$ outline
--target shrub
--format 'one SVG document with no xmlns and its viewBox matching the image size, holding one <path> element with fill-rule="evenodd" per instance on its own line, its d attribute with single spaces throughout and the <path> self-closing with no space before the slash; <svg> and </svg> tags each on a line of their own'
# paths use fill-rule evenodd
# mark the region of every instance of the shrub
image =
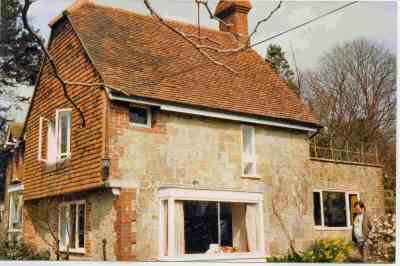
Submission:
<svg viewBox="0 0 400 266">
<path fill-rule="evenodd" d="M 350 262 L 350 255 L 354 247 L 353 242 L 342 239 L 326 239 L 324 240 L 319 240 L 315 241 L 311 247 L 307 251 L 303 253 L 303 262 Z"/>
<path fill-rule="evenodd" d="M 366 247 L 367 261 L 370 262 L 380 263 L 384 262 L 389 263 L 395 261 L 395 248 L 396 228 L 395 215 L 391 214 L 387 214 L 373 220 L 372 223 L 373 227 L 370 231 L 368 238 L 366 242 Z"/>
<path fill-rule="evenodd" d="M 353 252 L 354 246 L 353 242 L 342 239 L 325 239 L 323 240 L 316 240 L 305 252 L 301 252 L 297 254 L 289 254 L 284 256 L 278 257 L 271 257 L 267 258 L 267 262 L 340 262 L 354 262 L 354 260 L 351 256 Z"/>
<path fill-rule="evenodd" d="M 0 242 L 0 260 L 49 260 L 50 256 L 49 252 L 45 251 L 46 252 L 34 252 L 32 248 L 28 245 L 23 242 L 13 242 L 5 240 L 4 240 Z"/>
</svg>

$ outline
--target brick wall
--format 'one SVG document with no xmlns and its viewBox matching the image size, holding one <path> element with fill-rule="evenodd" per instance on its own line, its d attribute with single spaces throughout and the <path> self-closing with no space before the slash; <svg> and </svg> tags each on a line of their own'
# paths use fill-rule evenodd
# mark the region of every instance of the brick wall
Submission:
<svg viewBox="0 0 400 266">
<path fill-rule="evenodd" d="M 80 128 L 80 117 L 78 111 L 73 109 L 72 118 L 71 147 L 71 159 L 63 163 L 58 163 L 54 166 L 48 167 L 37 159 L 38 154 L 39 118 L 43 117 L 51 120 L 55 120 L 55 113 L 57 108 L 72 108 L 71 104 L 65 99 L 61 86 L 55 78 L 48 63 L 46 63 L 39 78 L 39 82 L 34 95 L 27 121 L 26 133 L 26 155 L 24 184 L 25 188 L 24 195 L 27 200 L 97 187 L 101 184 L 101 161 L 104 150 L 103 144 L 104 130 L 104 107 L 105 103 L 104 92 L 97 87 L 75 86 L 68 86 L 68 93 L 83 112 L 86 120 L 86 128 Z M 58 65 L 61 75 L 65 80 L 79 82 L 101 82 L 100 78 L 93 67 L 77 36 L 68 22 L 64 21 L 54 26 L 49 50 Z M 42 150 L 46 152 L 47 146 L 44 141 Z M 47 137 L 45 129 L 43 139 Z"/>
<path fill-rule="evenodd" d="M 136 256 L 135 248 L 136 242 L 136 212 L 135 208 L 136 202 L 136 190 L 132 189 L 123 189 L 118 197 L 115 201 L 116 217 L 114 227 L 116 238 L 115 252 L 117 260 L 122 261 L 128 261 L 135 260 Z"/>
</svg>

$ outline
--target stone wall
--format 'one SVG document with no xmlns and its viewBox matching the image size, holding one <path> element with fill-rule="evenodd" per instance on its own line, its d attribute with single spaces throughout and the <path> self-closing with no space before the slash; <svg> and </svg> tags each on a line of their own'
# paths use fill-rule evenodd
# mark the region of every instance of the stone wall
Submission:
<svg viewBox="0 0 400 266">
<path fill-rule="evenodd" d="M 267 249 L 274 253 L 278 251 L 287 251 L 287 242 L 278 222 L 271 211 L 271 203 L 272 193 L 276 199 L 278 191 L 273 191 L 272 187 L 280 180 L 285 180 L 286 184 L 281 185 L 280 195 L 285 200 L 277 202 L 279 213 L 283 215 L 287 227 L 290 232 L 298 232 L 298 225 L 292 222 L 298 211 L 287 201 L 290 197 L 286 196 L 295 186 L 294 179 L 310 179 L 305 170 L 308 162 L 308 151 L 307 138 L 305 134 L 292 131 L 277 130 L 269 127 L 256 127 L 256 146 L 259 178 L 245 178 L 241 176 L 241 124 L 208 118 L 202 118 L 163 112 L 155 112 L 153 118 L 156 128 L 164 128 L 159 130 L 136 128 L 129 124 L 127 109 L 120 105 L 112 105 L 112 124 L 116 125 L 111 134 L 111 150 L 112 178 L 119 179 L 136 180 L 139 187 L 137 199 L 137 237 L 136 252 L 138 260 L 158 260 L 159 217 L 158 188 L 165 186 L 175 186 L 191 188 L 203 188 L 212 190 L 225 189 L 234 191 L 265 192 L 264 212 L 265 234 L 268 240 Z M 302 211 L 305 226 L 300 237 L 312 237 L 312 233 L 310 209 Z M 287 203 L 283 207 L 282 202 Z"/>
<path fill-rule="evenodd" d="M 258 178 L 246 178 L 241 176 L 241 123 L 154 110 L 152 119 L 153 127 L 149 129 L 133 127 L 129 122 L 127 105 L 113 103 L 111 107 L 110 132 L 111 175 L 113 179 L 129 180 L 136 182 L 139 189 L 136 194 L 136 240 L 135 251 L 137 260 L 157 260 L 159 255 L 159 210 L 158 191 L 160 187 L 173 186 L 194 189 L 200 189 L 263 192 L 265 196 L 264 205 L 264 229 L 267 254 L 274 255 L 288 253 L 290 240 L 297 249 L 305 249 L 316 238 L 334 235 L 345 236 L 349 231 L 314 231 L 312 189 L 342 188 L 348 190 L 360 191 L 362 199 L 366 201 L 372 212 L 379 211 L 381 193 L 380 184 L 381 169 L 377 168 L 312 161 L 309 158 L 308 136 L 303 132 L 260 126 L 255 127 Z"/>
<path fill-rule="evenodd" d="M 117 237 L 114 226 L 117 216 L 117 211 L 115 207 L 115 201 L 116 197 L 110 191 L 95 191 L 54 198 L 47 198 L 39 200 L 25 202 L 24 211 L 24 237 L 25 241 L 31 244 L 38 250 L 51 250 L 51 258 L 55 259 L 55 254 L 50 245 L 54 245 L 54 240 L 51 235 L 48 227 L 45 223 L 49 222 L 56 233 L 58 229 L 58 214 L 57 207 L 60 202 L 72 200 L 86 200 L 85 233 L 85 254 L 75 254 L 71 253 L 70 260 L 103 260 L 103 239 L 106 239 L 106 254 L 107 260 L 117 260 L 116 249 Z M 50 209 L 49 213 L 45 209 Z"/>
<path fill-rule="evenodd" d="M 383 175 L 382 168 L 378 167 L 365 166 L 353 164 L 336 163 L 316 160 L 312 160 L 310 164 L 310 169 L 312 177 L 313 189 L 330 189 L 335 190 L 359 192 L 361 200 L 366 204 L 367 211 L 371 217 L 376 217 L 380 216 L 385 213 L 384 204 L 384 198 Z M 351 239 L 351 229 L 337 231 L 333 230 L 326 231 L 315 231 L 314 234 L 315 238 L 320 238 L 338 236 L 344 236 L 348 239 Z"/>
</svg>

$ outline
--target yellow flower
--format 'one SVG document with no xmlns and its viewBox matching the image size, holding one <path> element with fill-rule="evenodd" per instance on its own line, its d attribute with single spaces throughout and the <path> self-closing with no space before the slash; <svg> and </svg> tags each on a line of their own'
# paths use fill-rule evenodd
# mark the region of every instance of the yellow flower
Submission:
<svg viewBox="0 0 400 266">
<path fill-rule="evenodd" d="M 336 262 L 343 262 L 345 259 L 345 255 L 344 254 L 340 252 L 340 254 L 339 252 L 335 259 Z"/>
<path fill-rule="evenodd" d="M 324 253 L 325 257 L 329 259 L 330 258 L 332 258 L 330 250 L 326 250 Z"/>
</svg>

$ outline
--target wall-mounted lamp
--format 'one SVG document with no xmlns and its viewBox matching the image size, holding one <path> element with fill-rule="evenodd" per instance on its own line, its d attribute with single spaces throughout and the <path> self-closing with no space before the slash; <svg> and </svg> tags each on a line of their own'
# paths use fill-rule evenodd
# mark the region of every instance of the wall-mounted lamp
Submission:
<svg viewBox="0 0 400 266">
<path fill-rule="evenodd" d="M 110 159 L 106 158 L 102 159 L 102 173 L 103 179 L 108 179 L 110 175 Z"/>
</svg>

